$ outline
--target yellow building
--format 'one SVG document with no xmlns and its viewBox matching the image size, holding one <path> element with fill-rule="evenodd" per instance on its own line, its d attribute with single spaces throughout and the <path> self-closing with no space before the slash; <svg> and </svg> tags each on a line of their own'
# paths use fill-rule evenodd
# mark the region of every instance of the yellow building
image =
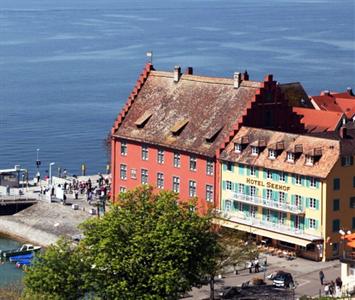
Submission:
<svg viewBox="0 0 355 300">
<path fill-rule="evenodd" d="M 260 242 L 282 248 L 293 250 L 300 256 L 316 260 L 323 260 L 338 257 L 339 253 L 340 229 L 350 230 L 355 229 L 355 167 L 353 163 L 353 155 L 355 151 L 355 144 L 349 133 L 343 128 L 340 133 L 330 133 L 328 138 L 293 134 L 246 127 L 242 127 L 220 155 L 220 161 L 222 166 L 220 208 L 222 213 L 223 225 L 250 233 Z"/>
</svg>

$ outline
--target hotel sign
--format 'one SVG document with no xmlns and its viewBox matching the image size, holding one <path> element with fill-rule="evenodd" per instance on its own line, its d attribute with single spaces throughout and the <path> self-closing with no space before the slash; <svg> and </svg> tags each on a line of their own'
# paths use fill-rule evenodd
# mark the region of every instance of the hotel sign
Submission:
<svg viewBox="0 0 355 300">
<path fill-rule="evenodd" d="M 285 192 L 290 190 L 290 187 L 289 187 L 285 185 L 277 184 L 270 182 L 266 181 L 266 182 L 263 181 L 250 178 L 247 178 L 246 181 L 247 184 L 249 184 L 257 186 L 264 187 L 272 189 L 284 191 Z"/>
</svg>

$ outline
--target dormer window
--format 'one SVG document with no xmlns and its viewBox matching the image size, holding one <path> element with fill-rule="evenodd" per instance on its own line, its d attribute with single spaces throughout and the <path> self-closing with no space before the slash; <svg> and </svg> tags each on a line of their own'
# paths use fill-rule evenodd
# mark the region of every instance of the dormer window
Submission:
<svg viewBox="0 0 355 300">
<path fill-rule="evenodd" d="M 310 155 L 306 155 L 305 158 L 305 164 L 311 166 L 314 164 L 314 157 Z"/>
<path fill-rule="evenodd" d="M 273 149 L 269 149 L 268 152 L 268 158 L 271 159 L 275 159 L 276 157 L 276 151 Z"/>
<path fill-rule="evenodd" d="M 287 162 L 292 163 L 294 163 L 295 159 L 295 154 L 291 152 L 287 152 Z"/>
<path fill-rule="evenodd" d="M 236 143 L 234 145 L 234 149 L 235 153 L 241 153 L 242 151 L 242 144 Z"/>
<path fill-rule="evenodd" d="M 252 146 L 251 149 L 251 155 L 256 156 L 259 154 L 259 148 L 255 146 Z"/>
</svg>

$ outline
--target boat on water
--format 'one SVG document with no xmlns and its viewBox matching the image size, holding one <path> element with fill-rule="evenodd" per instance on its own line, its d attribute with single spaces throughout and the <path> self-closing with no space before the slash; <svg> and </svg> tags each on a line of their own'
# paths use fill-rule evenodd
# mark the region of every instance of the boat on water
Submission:
<svg viewBox="0 0 355 300">
<path fill-rule="evenodd" d="M 30 254 L 34 252 L 38 251 L 42 248 L 39 246 L 35 246 L 31 244 L 24 244 L 19 248 L 8 250 L 0 250 L 0 257 L 7 259 L 8 258 L 15 256 L 21 255 Z"/>
<path fill-rule="evenodd" d="M 12 262 L 16 262 L 18 261 L 31 259 L 35 256 L 34 255 L 33 253 L 28 253 L 30 254 L 19 255 L 13 256 L 9 258 L 9 261 Z"/>
<path fill-rule="evenodd" d="M 32 259 L 24 259 L 16 262 L 16 267 L 19 268 L 23 267 L 24 266 L 30 266 L 32 261 Z"/>
</svg>

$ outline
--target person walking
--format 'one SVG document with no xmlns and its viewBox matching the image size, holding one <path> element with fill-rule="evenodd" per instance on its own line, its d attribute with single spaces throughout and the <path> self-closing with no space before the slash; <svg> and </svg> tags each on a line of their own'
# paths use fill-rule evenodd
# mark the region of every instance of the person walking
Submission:
<svg viewBox="0 0 355 300">
<path fill-rule="evenodd" d="M 319 271 L 319 276 L 321 285 L 323 285 L 325 276 L 322 270 Z"/>
</svg>

